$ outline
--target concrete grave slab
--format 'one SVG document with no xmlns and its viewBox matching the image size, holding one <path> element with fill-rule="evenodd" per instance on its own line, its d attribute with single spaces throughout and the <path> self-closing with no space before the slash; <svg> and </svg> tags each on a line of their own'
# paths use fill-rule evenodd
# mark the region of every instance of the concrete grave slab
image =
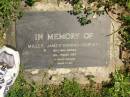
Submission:
<svg viewBox="0 0 130 97">
<path fill-rule="evenodd" d="M 110 33 L 111 23 L 110 19 L 107 15 L 103 15 L 91 21 L 93 22 L 85 26 L 81 26 L 79 22 L 77 22 L 77 20 L 75 16 L 71 15 L 66 12 L 60 12 L 56 11 L 54 12 L 26 12 L 22 18 L 18 21 L 17 20 L 16 29 L 16 45 L 21 54 L 21 63 L 25 65 L 25 68 L 29 68 L 30 69 L 35 68 L 39 69 L 42 68 L 48 68 L 52 67 L 57 68 L 81 67 L 88 67 L 107 66 L 109 63 L 109 51 L 110 47 L 109 42 L 109 37 L 105 36 Z"/>
</svg>

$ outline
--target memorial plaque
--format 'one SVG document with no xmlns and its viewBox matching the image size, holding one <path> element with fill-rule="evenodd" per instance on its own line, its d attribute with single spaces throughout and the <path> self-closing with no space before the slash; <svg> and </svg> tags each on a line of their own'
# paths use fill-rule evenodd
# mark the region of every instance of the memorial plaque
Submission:
<svg viewBox="0 0 130 97">
<path fill-rule="evenodd" d="M 68 12 L 28 12 L 24 14 L 24 15 L 18 22 L 17 20 L 16 29 L 16 36 L 17 48 L 19 51 L 21 55 L 21 64 L 25 64 L 25 68 L 47 68 L 52 67 L 56 68 L 83 67 L 104 66 L 108 65 L 109 61 L 109 37 L 105 36 L 110 33 L 111 22 L 108 16 L 106 15 L 99 16 L 98 18 L 94 19 L 92 19 L 92 23 L 89 24 L 85 26 L 81 26 L 76 17 L 67 13 Z"/>
</svg>

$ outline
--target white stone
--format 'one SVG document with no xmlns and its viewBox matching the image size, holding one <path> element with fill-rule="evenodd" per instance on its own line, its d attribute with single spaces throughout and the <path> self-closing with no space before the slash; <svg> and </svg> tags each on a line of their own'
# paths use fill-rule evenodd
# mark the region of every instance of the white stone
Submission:
<svg viewBox="0 0 130 97">
<path fill-rule="evenodd" d="M 105 7 L 103 6 L 98 9 L 99 11 L 103 11 Z"/>
<path fill-rule="evenodd" d="M 39 73 L 39 69 L 36 69 L 32 71 L 31 74 L 34 74 L 32 75 L 37 74 Z"/>
<path fill-rule="evenodd" d="M 60 69 L 52 70 L 48 70 L 48 72 L 50 75 L 59 74 L 57 75 L 61 74 L 65 74 L 70 73 L 71 70 L 70 69 L 58 68 Z"/>
<path fill-rule="evenodd" d="M 95 13 L 93 16 L 94 20 L 95 19 L 97 18 L 97 14 Z"/>
<path fill-rule="evenodd" d="M 92 7 L 96 4 L 93 3 L 91 3 L 90 6 Z"/>
<path fill-rule="evenodd" d="M 6 39 L 6 33 L 4 33 L 3 38 L 4 39 Z"/>
<path fill-rule="evenodd" d="M 78 68 L 78 71 L 81 72 L 86 72 L 87 70 L 87 68 Z"/>
<path fill-rule="evenodd" d="M 61 2 L 59 6 L 57 4 L 49 3 L 40 2 L 36 2 L 34 5 L 34 7 L 33 5 L 31 10 L 34 11 L 56 11 L 54 10 L 61 11 L 65 11 L 72 10 L 72 6 L 70 4 L 66 4 L 63 2 Z"/>
<path fill-rule="evenodd" d="M 50 75 L 54 75 L 58 73 L 54 70 L 48 70 L 48 74 Z"/>
<path fill-rule="evenodd" d="M 59 74 L 65 74 L 70 73 L 71 70 L 69 69 L 59 68 L 61 69 L 56 69 L 56 72 Z"/>
</svg>

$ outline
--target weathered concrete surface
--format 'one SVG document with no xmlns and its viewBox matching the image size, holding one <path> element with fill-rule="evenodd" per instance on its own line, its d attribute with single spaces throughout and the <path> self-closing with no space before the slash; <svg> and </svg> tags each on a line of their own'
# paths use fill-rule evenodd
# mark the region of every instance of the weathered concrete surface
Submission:
<svg viewBox="0 0 130 97">
<path fill-rule="evenodd" d="M 120 42 L 118 38 L 118 33 L 116 33 L 111 35 L 110 36 L 110 44 L 111 42 L 110 51 L 110 64 L 108 66 L 104 67 L 94 67 L 78 68 L 61 68 L 55 69 L 51 68 L 47 69 L 42 69 L 36 70 L 38 69 L 33 69 L 25 70 L 25 78 L 29 80 L 27 81 L 32 81 L 32 80 L 38 83 L 49 84 L 58 84 L 65 78 L 71 79 L 74 78 L 81 84 L 85 84 L 89 82 L 88 81 L 86 77 L 88 75 L 93 75 L 95 76 L 95 80 L 97 83 L 101 83 L 103 81 L 109 80 L 109 78 L 108 78 L 110 73 L 115 71 L 115 67 L 121 67 L 119 66 L 123 64 L 122 63 L 120 59 L 119 61 L 119 46 Z M 120 25 L 120 23 L 118 23 L 112 20 L 111 30 L 111 34 L 114 31 L 116 31 Z M 58 9 L 56 8 L 45 8 L 47 10 L 42 10 L 40 9 L 44 9 L 44 6 L 43 6 L 39 8 L 39 6 L 38 5 L 36 9 L 34 5 L 35 12 L 36 10 L 39 11 L 46 11 L 52 9 L 54 9 L 50 11 L 56 10 Z M 60 6 L 59 8 L 58 10 L 60 10 Z"/>
<path fill-rule="evenodd" d="M 52 12 L 31 12 L 25 13 L 21 20 L 17 21 L 16 29 L 17 35 L 16 33 L 17 48 L 21 55 L 21 63 L 24 64 L 24 65 L 26 69 L 43 68 L 60 68 L 87 67 L 104 66 L 108 65 L 109 59 L 109 37 L 106 37 L 107 34 L 110 34 L 111 22 L 110 18 L 106 15 L 99 16 L 95 19 L 92 19 L 92 23 L 89 24 L 85 26 L 81 26 L 76 17 L 66 12 L 62 11 L 63 12 L 56 11 Z"/>
<path fill-rule="evenodd" d="M 5 44 L 12 47 L 16 48 L 16 41 L 15 37 L 16 39 L 15 32 L 15 22 L 12 22 L 8 29 L 8 31 L 6 33 L 6 40 Z"/>
<path fill-rule="evenodd" d="M 60 2 L 59 6 L 55 1 L 55 3 L 53 2 L 47 2 L 41 1 L 43 2 L 37 2 L 33 5 L 35 6 L 25 8 L 25 11 L 65 11 L 72 10 L 73 9 L 71 5 L 69 3 L 65 4 L 64 2 Z M 52 0 L 52 1 L 53 1 L 54 0 Z"/>
</svg>

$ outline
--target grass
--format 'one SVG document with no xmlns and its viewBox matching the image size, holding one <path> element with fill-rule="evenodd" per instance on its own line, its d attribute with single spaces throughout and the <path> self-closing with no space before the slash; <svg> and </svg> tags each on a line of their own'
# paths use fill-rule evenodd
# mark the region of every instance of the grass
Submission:
<svg viewBox="0 0 130 97">
<path fill-rule="evenodd" d="M 102 84 L 102 88 L 97 90 L 94 86 L 95 86 L 95 84 L 90 78 L 90 84 L 85 86 L 84 87 L 79 84 L 73 79 L 74 80 L 70 80 L 64 79 L 64 80 L 61 84 L 56 86 L 54 85 L 43 85 L 39 86 L 34 83 L 35 82 L 29 83 L 24 79 L 23 71 L 21 70 L 19 75 L 15 83 L 10 89 L 6 97 L 130 97 L 130 73 L 128 72 L 121 72 L 120 70 L 116 70 L 116 72 L 112 74 L 111 75 L 111 80 L 110 82 L 106 82 Z"/>
<path fill-rule="evenodd" d="M 1 48 L 4 44 L 5 40 L 3 37 L 3 33 L 0 32 L 0 46 Z"/>
<path fill-rule="evenodd" d="M 34 82 L 30 83 L 27 82 L 24 78 L 23 70 L 21 70 L 19 75 L 15 82 L 15 83 L 10 89 L 6 97 L 100 97 L 99 93 L 94 89 L 90 88 L 92 89 L 84 88 L 78 84 L 75 80 L 70 80 L 64 79 L 64 80 L 59 86 L 51 85 L 47 85 L 47 84 L 43 86 L 42 85 L 40 86 L 36 85 Z"/>
</svg>

